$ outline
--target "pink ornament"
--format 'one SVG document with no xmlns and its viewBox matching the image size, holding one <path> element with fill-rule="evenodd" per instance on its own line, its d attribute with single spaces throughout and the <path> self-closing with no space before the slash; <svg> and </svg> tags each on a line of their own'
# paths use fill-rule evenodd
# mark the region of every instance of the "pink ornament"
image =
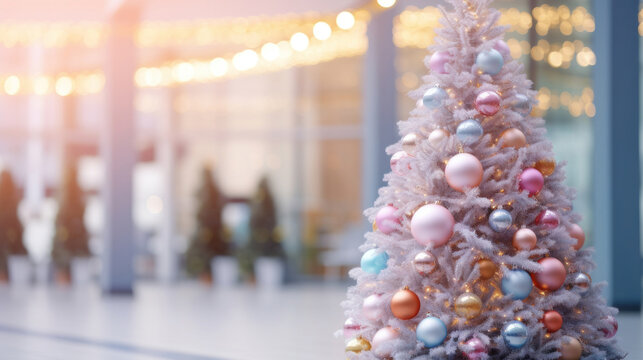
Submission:
<svg viewBox="0 0 643 360">
<path fill-rule="evenodd" d="M 351 317 L 346 320 L 343 327 L 343 336 L 347 339 L 351 339 L 355 337 L 361 328 L 361 326 Z"/>
<path fill-rule="evenodd" d="M 530 196 L 535 196 L 540 192 L 544 185 L 544 178 L 542 174 L 537 170 L 533 168 L 526 168 L 519 176 L 519 191 L 527 190 Z"/>
<path fill-rule="evenodd" d="M 499 40 L 495 43 L 493 48 L 502 54 L 502 55 L 505 60 L 506 61 L 511 59 L 511 52 L 509 47 L 507 43 L 503 40 Z"/>
<path fill-rule="evenodd" d="M 391 354 L 391 345 L 390 343 L 396 340 L 400 337 L 399 331 L 389 326 L 381 329 L 376 332 L 371 342 L 372 346 L 372 350 L 377 356 L 382 357 L 389 357 Z"/>
<path fill-rule="evenodd" d="M 499 94 L 493 91 L 484 91 L 477 96 L 474 104 L 476 109 L 482 114 L 488 116 L 493 116 L 499 111 L 500 107 L 501 98 Z"/>
<path fill-rule="evenodd" d="M 398 151 L 391 157 L 390 162 L 390 166 L 393 172 L 399 175 L 405 175 L 411 170 L 410 161 L 410 156 L 404 151 Z"/>
<path fill-rule="evenodd" d="M 398 224 L 400 224 L 400 220 L 397 214 L 397 208 L 389 205 L 380 209 L 376 215 L 375 221 L 378 229 L 385 234 L 389 234 L 395 231 Z"/>
<path fill-rule="evenodd" d="M 446 244 L 453 234 L 453 230 L 455 223 L 453 216 L 444 206 L 433 204 L 423 206 L 416 211 L 413 216 L 410 224 L 412 234 L 415 240 L 422 245 L 427 246 L 438 247 Z"/>
<path fill-rule="evenodd" d="M 554 229 L 559 226 L 560 221 L 558 215 L 554 211 L 548 210 L 544 210 L 536 217 L 535 222 L 536 225 L 543 225 L 550 230 Z"/>
<path fill-rule="evenodd" d="M 447 73 L 445 66 L 451 59 L 451 55 L 446 51 L 436 51 L 431 57 L 429 62 L 429 66 L 432 72 L 443 74 Z"/>
<path fill-rule="evenodd" d="M 537 237 L 535 233 L 530 229 L 526 228 L 522 228 L 517 231 L 513 236 L 512 243 L 515 248 L 520 251 L 527 251 L 532 249 L 536 247 L 537 241 Z"/>
<path fill-rule="evenodd" d="M 373 294 L 364 299 L 362 307 L 362 313 L 364 317 L 372 321 L 377 321 L 381 319 L 385 314 L 385 306 L 383 296 L 380 294 Z"/>
<path fill-rule="evenodd" d="M 618 330 L 618 323 L 614 317 L 610 315 L 601 319 L 605 324 L 599 328 L 603 333 L 606 338 L 611 338 L 615 336 Z"/>
<path fill-rule="evenodd" d="M 585 234 L 583 230 L 580 226 L 576 224 L 572 224 L 568 229 L 568 231 L 571 237 L 577 240 L 576 244 L 573 246 L 575 250 L 580 250 L 582 247 L 585 241 Z"/>
<path fill-rule="evenodd" d="M 487 350 L 485 345 L 483 341 L 476 337 L 475 337 L 468 340 L 464 343 L 464 347 L 463 352 L 467 359 L 472 360 L 477 360 L 486 359 Z"/>
<path fill-rule="evenodd" d="M 481 183 L 483 175 L 483 167 L 479 160 L 473 155 L 466 153 L 461 153 L 452 157 L 448 162 L 445 168 L 445 174 L 447 182 L 453 189 L 463 192 L 469 189 L 476 187 Z"/>
<path fill-rule="evenodd" d="M 567 275 L 565 267 L 558 259 L 551 257 L 546 257 L 538 261 L 541 266 L 541 271 L 536 273 L 532 273 L 532 280 L 538 289 L 554 291 L 560 288 L 564 283 Z"/>
</svg>

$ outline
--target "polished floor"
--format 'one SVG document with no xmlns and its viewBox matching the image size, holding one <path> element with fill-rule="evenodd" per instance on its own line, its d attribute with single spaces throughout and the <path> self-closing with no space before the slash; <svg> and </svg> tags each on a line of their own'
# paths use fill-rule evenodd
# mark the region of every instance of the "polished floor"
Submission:
<svg viewBox="0 0 643 360">
<path fill-rule="evenodd" d="M 227 290 L 209 288 L 196 284 L 169 286 L 142 284 L 136 288 L 136 297 L 105 297 L 95 288 L 76 289 L 46 288 L 0 288 L 0 359 L 23 360 L 65 360 L 72 359 L 95 360 L 216 360 L 220 359 L 243 360 L 316 360 L 343 359 L 343 342 L 332 335 L 343 323 L 342 313 L 338 305 L 344 295 L 344 287 L 337 285 L 304 285 L 287 287 L 278 292 L 268 292 L 246 287 Z M 629 359 L 643 359 L 643 324 L 640 314 L 622 314 L 619 319 L 620 324 L 619 335 L 622 345 L 630 354 Z"/>
</svg>

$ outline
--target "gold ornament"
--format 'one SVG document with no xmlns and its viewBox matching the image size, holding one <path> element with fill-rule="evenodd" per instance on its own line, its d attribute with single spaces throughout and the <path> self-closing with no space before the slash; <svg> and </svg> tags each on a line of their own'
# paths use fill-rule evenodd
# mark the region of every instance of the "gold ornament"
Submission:
<svg viewBox="0 0 643 360">
<path fill-rule="evenodd" d="M 499 142 L 501 142 L 503 148 L 514 147 L 512 148 L 518 149 L 526 146 L 527 142 L 526 138 L 522 131 L 515 128 L 511 128 L 504 131 L 500 136 Z"/>
<path fill-rule="evenodd" d="M 497 266 L 490 260 L 486 259 L 482 259 L 478 261 L 478 263 L 480 274 L 480 278 L 484 280 L 487 280 L 492 278 L 495 274 L 497 270 Z"/>
<path fill-rule="evenodd" d="M 561 341 L 561 346 L 560 350 L 561 354 L 560 360 L 577 360 L 581 358 L 582 354 L 582 346 L 580 342 L 575 338 L 568 336 L 564 336 Z"/>
<path fill-rule="evenodd" d="M 480 298 L 476 295 L 472 293 L 466 293 L 461 295 L 456 299 L 454 307 L 455 307 L 455 312 L 460 316 L 470 319 L 480 314 L 482 307 L 482 302 Z"/>
<path fill-rule="evenodd" d="M 534 168 L 540 172 L 541 172 L 543 176 L 547 176 L 552 175 L 555 169 L 555 161 L 550 159 L 540 159 L 542 160 L 538 160 L 534 165 Z"/>
<path fill-rule="evenodd" d="M 353 339 L 348 342 L 345 348 L 345 351 L 350 352 L 359 353 L 362 351 L 368 351 L 371 349 L 371 345 L 369 341 L 360 337 Z"/>
<path fill-rule="evenodd" d="M 416 148 L 419 138 L 417 134 L 413 133 L 409 133 L 402 138 L 402 147 L 405 152 L 410 155 L 414 155 L 416 150 Z"/>
</svg>

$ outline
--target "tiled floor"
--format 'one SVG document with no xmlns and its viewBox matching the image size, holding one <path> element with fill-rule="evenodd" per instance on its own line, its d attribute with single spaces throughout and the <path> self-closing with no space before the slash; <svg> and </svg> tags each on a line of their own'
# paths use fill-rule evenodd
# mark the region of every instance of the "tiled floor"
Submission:
<svg viewBox="0 0 643 360">
<path fill-rule="evenodd" d="M 288 287 L 277 293 L 268 293 L 249 288 L 226 290 L 211 289 L 194 284 L 165 287 L 150 284 L 138 286 L 136 298 L 120 297 L 102 297 L 97 289 L 46 289 L 42 288 L 22 289 L 0 288 L 0 359 L 23 360 L 66 360 L 71 359 L 106 360 L 207 360 L 230 359 L 249 360 L 294 359 L 299 360 L 328 359 L 343 359 L 343 342 L 332 334 L 344 321 L 338 304 L 344 297 L 344 287 L 337 285 L 309 285 Z M 639 314 L 625 314 L 619 318 L 620 325 L 619 334 L 624 348 L 631 353 L 628 359 L 643 359 L 643 323 Z"/>
</svg>

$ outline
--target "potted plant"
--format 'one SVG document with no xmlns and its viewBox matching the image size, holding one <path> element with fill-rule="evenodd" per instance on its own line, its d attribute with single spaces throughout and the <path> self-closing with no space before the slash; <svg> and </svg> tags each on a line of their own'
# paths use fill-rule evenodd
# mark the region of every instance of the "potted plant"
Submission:
<svg viewBox="0 0 643 360">
<path fill-rule="evenodd" d="M 254 259 L 253 265 L 255 278 L 258 286 L 265 288 L 273 288 L 281 286 L 284 282 L 285 278 L 285 253 L 281 242 L 282 237 L 277 224 L 277 219 L 274 199 L 272 195 L 267 177 L 263 177 L 260 181 L 256 192 L 251 201 L 250 230 L 250 252 Z"/>
<path fill-rule="evenodd" d="M 90 282 L 94 275 L 94 264 L 89 247 L 89 234 L 85 225 L 84 218 L 85 207 L 84 194 L 78 182 L 77 175 L 77 170 L 75 166 L 68 166 L 65 170 L 59 198 L 59 207 L 55 222 L 54 244 L 52 250 L 52 257 L 56 272 L 56 280 L 60 283 L 68 283 L 72 280 L 75 285 L 84 285 Z"/>
<path fill-rule="evenodd" d="M 239 277 L 238 262 L 230 253 L 231 248 L 222 221 L 222 210 L 225 203 L 225 199 L 215 181 L 211 169 L 207 166 L 202 169 L 200 188 L 197 192 L 198 204 L 196 215 L 196 228 L 186 254 L 186 269 L 190 275 L 212 279 L 217 286 L 230 286 L 236 284 Z"/>
<path fill-rule="evenodd" d="M 11 174 L 8 170 L 3 170 L 0 174 L 0 247 L 2 250 L 2 261 L 7 263 L 2 268 L 7 267 L 11 284 L 20 285 L 25 285 L 30 283 L 32 279 L 32 264 L 23 242 L 23 227 L 18 215 L 19 194 Z"/>
</svg>

